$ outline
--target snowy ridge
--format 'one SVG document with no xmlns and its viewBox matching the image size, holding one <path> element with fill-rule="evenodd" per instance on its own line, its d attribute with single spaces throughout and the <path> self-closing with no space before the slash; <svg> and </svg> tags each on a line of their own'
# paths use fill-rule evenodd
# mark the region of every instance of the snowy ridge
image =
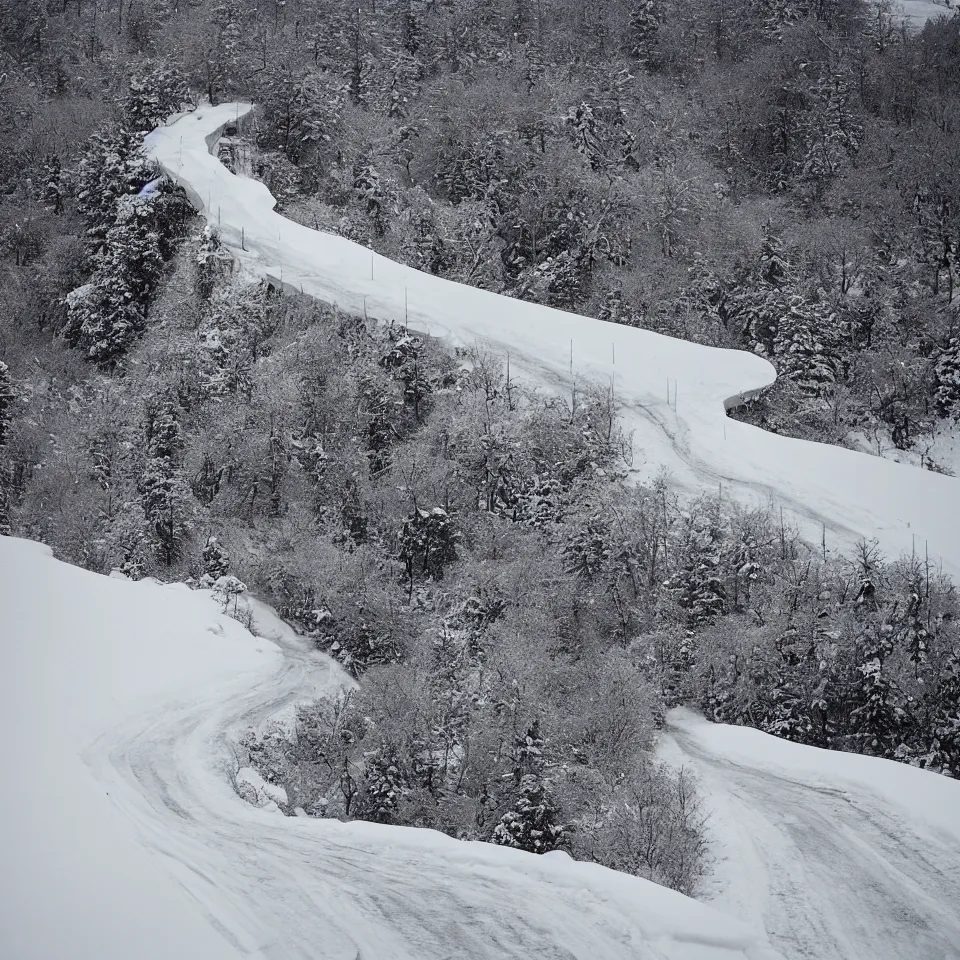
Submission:
<svg viewBox="0 0 960 960">
<path fill-rule="evenodd" d="M 222 241 L 247 271 L 355 313 L 403 323 L 456 345 L 480 343 L 506 359 L 522 377 L 551 391 L 570 392 L 578 377 L 612 383 L 621 401 L 624 425 L 633 435 L 638 475 L 650 476 L 664 466 L 685 490 L 718 489 L 747 503 L 781 506 L 811 541 L 820 542 L 822 524 L 826 526 L 828 549 L 847 550 L 860 538 L 875 539 L 888 555 L 925 551 L 950 574 L 960 574 L 960 480 L 839 448 L 782 437 L 726 418 L 724 410 L 773 382 L 776 373 L 767 361 L 746 352 L 712 348 L 508 298 L 425 274 L 386 259 L 353 242 L 293 223 L 275 212 L 273 197 L 262 183 L 233 175 L 209 152 L 225 126 L 240 120 L 253 108 L 247 103 L 200 107 L 148 135 L 144 146 L 169 178 L 183 186 L 194 205 L 220 232 Z"/>
<path fill-rule="evenodd" d="M 336 666 L 259 607 L 256 620 L 274 640 L 259 639 L 225 616 L 209 596 L 186 587 L 106 578 L 56 561 L 44 546 L 0 537 L 0 601 L 5 627 L 0 664 L 0 765 L 6 780 L 0 795 L 0 848 L 5 852 L 0 894 L 0 954 L 13 960 L 233 960 L 244 958 L 351 960 L 502 960 L 777 960 L 765 939 L 742 922 L 666 888 L 555 853 L 543 857 L 481 843 L 462 843 L 432 831 L 284 816 L 245 803 L 231 788 L 230 738 L 306 697 L 329 694 L 347 680 Z"/>
</svg>

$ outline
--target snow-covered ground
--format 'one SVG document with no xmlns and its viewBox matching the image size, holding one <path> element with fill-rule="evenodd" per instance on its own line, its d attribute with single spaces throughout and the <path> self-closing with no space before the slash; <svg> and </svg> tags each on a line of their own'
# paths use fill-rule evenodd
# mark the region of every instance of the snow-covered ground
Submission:
<svg viewBox="0 0 960 960">
<path fill-rule="evenodd" d="M 772 942 L 786 957 L 842 960 L 956 960 L 960 954 L 960 782 L 891 761 L 827 751 L 790 743 L 748 728 L 709 723 L 684 709 L 670 713 L 660 750 L 665 759 L 694 773 L 706 795 L 717 865 L 712 903 L 766 931 Z"/>
<path fill-rule="evenodd" d="M 329 694 L 346 680 L 330 660 L 308 648 L 264 608 L 257 607 L 257 623 L 273 640 L 257 638 L 222 613 L 210 596 L 180 586 L 106 578 L 60 563 L 42 545 L 0 536 L 0 605 L 3 627 L 0 649 L 0 767 L 5 783 L 0 795 L 0 955 L 6 960 L 231 960 L 243 958 L 358 960 L 448 960 L 455 958 L 574 960 L 774 960 L 778 955 L 747 924 L 660 886 L 555 854 L 540 857 L 486 844 L 461 843 L 431 831 L 290 817 L 243 802 L 229 783 L 236 771 L 229 745 L 240 732 L 286 710 L 298 698 Z"/>
<path fill-rule="evenodd" d="M 917 439 L 908 450 L 899 450 L 893 443 L 890 428 L 878 426 L 869 431 L 856 431 L 850 435 L 849 440 L 854 448 L 875 456 L 930 470 L 931 465 L 940 470 L 945 470 L 955 477 L 960 477 L 960 421 L 953 419 L 939 420 L 932 433 Z"/>
<path fill-rule="evenodd" d="M 622 419 L 634 438 L 639 475 L 651 475 L 666 467 L 678 485 L 689 490 L 719 489 L 744 501 L 782 507 L 814 542 L 820 541 L 821 524 L 827 525 L 827 547 L 849 549 L 859 538 L 875 538 L 887 554 L 908 553 L 916 543 L 927 542 L 931 560 L 942 559 L 944 571 L 960 575 L 960 480 L 835 447 L 778 436 L 726 418 L 724 407 L 771 383 L 775 374 L 769 362 L 746 352 L 717 349 L 575 315 L 464 286 L 396 264 L 351 241 L 312 230 L 276 214 L 272 196 L 261 182 L 232 175 L 211 153 L 224 126 L 244 116 L 252 106 L 234 103 L 199 108 L 148 135 L 145 146 L 167 175 L 184 187 L 196 207 L 219 229 L 223 241 L 246 270 L 350 311 L 402 322 L 458 345 L 480 343 L 511 362 L 511 369 L 548 390 L 569 392 L 578 377 L 613 384 L 623 404 Z"/>
<path fill-rule="evenodd" d="M 942 16 L 951 16 L 958 7 L 957 2 L 933 2 L 933 0 L 895 0 L 893 8 L 896 15 L 903 18 L 910 29 L 920 30 L 928 20 L 936 19 Z"/>
</svg>

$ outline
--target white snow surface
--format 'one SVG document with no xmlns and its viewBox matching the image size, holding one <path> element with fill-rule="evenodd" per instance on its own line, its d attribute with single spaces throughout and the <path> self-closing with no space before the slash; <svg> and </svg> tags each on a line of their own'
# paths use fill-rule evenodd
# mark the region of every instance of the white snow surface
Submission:
<svg viewBox="0 0 960 960">
<path fill-rule="evenodd" d="M 827 527 L 827 548 L 847 551 L 860 538 L 876 539 L 887 555 L 897 556 L 927 542 L 930 558 L 950 574 L 960 574 L 960 480 L 840 448 L 778 436 L 726 418 L 724 409 L 773 382 L 776 373 L 767 361 L 747 352 L 717 349 L 528 303 L 448 281 L 387 260 L 359 244 L 291 222 L 274 211 L 275 201 L 263 183 L 231 174 L 211 153 L 223 128 L 250 113 L 250 103 L 204 105 L 147 135 L 145 148 L 170 178 L 183 186 L 194 205 L 220 232 L 221 239 L 246 271 L 352 312 L 399 322 L 462 347 L 478 343 L 511 362 L 511 370 L 547 390 L 569 393 L 577 378 L 613 384 L 622 404 L 622 420 L 634 438 L 638 477 L 651 476 L 666 466 L 678 486 L 689 491 L 719 490 L 744 502 L 782 507 L 812 542 L 821 542 L 821 524 Z"/>
<path fill-rule="evenodd" d="M 779 955 L 743 922 L 654 884 L 560 855 L 540 857 L 486 844 L 462 843 L 431 831 L 278 815 L 278 789 L 263 809 L 244 802 L 229 785 L 234 773 L 263 793 L 262 780 L 236 769 L 228 745 L 246 728 L 262 725 L 301 697 L 329 695 L 346 681 L 335 664 L 303 643 L 262 605 L 255 611 L 274 639 L 255 638 L 204 593 L 186 587 L 104 577 L 55 561 L 46 546 L 0 537 L 0 608 L 3 625 L 0 667 L 0 765 L 6 786 L 0 793 L 0 955 L 6 960 L 231 960 L 257 958 L 352 960 L 426 960 L 515 958 L 550 960 L 773 960 Z"/>
<path fill-rule="evenodd" d="M 793 744 L 750 728 L 709 723 L 687 709 L 670 712 L 659 752 L 665 760 L 694 774 L 705 798 L 714 853 L 718 858 L 711 903 L 767 932 L 772 944 L 787 957 L 849 960 L 958 960 L 960 947 L 960 782 L 896 762 Z"/>
<path fill-rule="evenodd" d="M 947 3 L 930 0 L 896 0 L 893 5 L 894 13 L 905 21 L 908 27 L 913 30 L 921 30 L 928 20 L 935 20 L 941 17 L 950 17 L 959 8 L 956 2 Z"/>
</svg>

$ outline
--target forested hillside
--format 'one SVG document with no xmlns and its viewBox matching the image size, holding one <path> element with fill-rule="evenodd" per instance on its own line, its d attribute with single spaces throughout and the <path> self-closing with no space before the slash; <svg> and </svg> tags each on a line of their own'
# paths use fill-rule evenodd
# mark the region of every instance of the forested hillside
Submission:
<svg viewBox="0 0 960 960">
<path fill-rule="evenodd" d="M 882 558 L 869 542 L 854 557 L 802 542 L 774 512 L 742 509 L 715 490 L 683 502 L 666 477 L 640 487 L 623 484 L 633 454 L 609 388 L 585 386 L 562 398 L 537 395 L 479 348 L 452 355 L 430 339 L 278 292 L 238 274 L 216 235 L 142 156 L 142 135 L 197 98 L 253 100 L 256 119 L 220 142 L 224 163 L 267 184 L 288 218 L 368 244 L 383 255 L 467 284 L 704 343 L 757 351 L 778 367 L 777 385 L 734 415 L 801 438 L 911 450 L 926 469 L 942 469 L 933 439 L 955 431 L 960 408 L 960 15 L 908 34 L 889 8 L 845 0 L 501 0 L 265 1 L 0 1 L 0 531 L 46 541 L 64 558 L 94 569 L 216 586 L 226 610 L 244 617 L 243 593 L 253 590 L 364 681 L 345 701 L 303 707 L 293 736 L 250 737 L 245 749 L 267 779 L 286 788 L 290 811 L 414 824 L 540 852 L 557 847 L 691 892 L 703 873 L 701 815 L 690 783 L 653 763 L 650 752 L 665 707 L 681 702 L 806 743 L 903 760 L 960 777 L 960 612 L 955 588 L 923 554 Z"/>
</svg>

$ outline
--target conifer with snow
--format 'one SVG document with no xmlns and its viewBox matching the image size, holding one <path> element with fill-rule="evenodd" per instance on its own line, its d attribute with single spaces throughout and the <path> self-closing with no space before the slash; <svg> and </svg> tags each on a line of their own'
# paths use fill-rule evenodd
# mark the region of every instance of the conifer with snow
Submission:
<svg viewBox="0 0 960 960">
<path fill-rule="evenodd" d="M 960 418 L 960 338 L 953 336 L 934 363 L 934 404 L 937 411 L 943 417 L 951 416 Z"/>
<path fill-rule="evenodd" d="M 658 0 L 631 0 L 629 18 L 628 45 L 630 55 L 647 70 L 654 70 L 660 62 L 659 37 L 663 17 L 663 13 Z"/>
<path fill-rule="evenodd" d="M 182 432 L 175 404 L 167 398 L 148 402 L 145 423 L 146 457 L 138 482 L 139 501 L 158 556 L 168 567 L 180 556 L 191 526 L 191 491 L 180 470 L 179 459 L 183 444 Z"/>
<path fill-rule="evenodd" d="M 17 395 L 6 362 L 0 361 L 0 536 L 9 535 L 11 531 L 10 521 L 9 468 L 6 461 L 5 450 L 9 437 L 10 429 L 13 419 L 13 408 Z"/>
<path fill-rule="evenodd" d="M 201 560 L 203 571 L 203 576 L 213 582 L 228 574 L 230 563 L 230 555 L 219 543 L 216 537 L 210 535 L 201 554 Z"/>
<path fill-rule="evenodd" d="M 494 830 L 490 842 L 537 854 L 542 854 L 560 848 L 564 842 L 565 827 L 561 821 L 559 811 L 549 796 L 545 782 L 534 774 L 526 774 L 521 780 L 518 795 L 511 809 L 504 813 Z"/>
</svg>

